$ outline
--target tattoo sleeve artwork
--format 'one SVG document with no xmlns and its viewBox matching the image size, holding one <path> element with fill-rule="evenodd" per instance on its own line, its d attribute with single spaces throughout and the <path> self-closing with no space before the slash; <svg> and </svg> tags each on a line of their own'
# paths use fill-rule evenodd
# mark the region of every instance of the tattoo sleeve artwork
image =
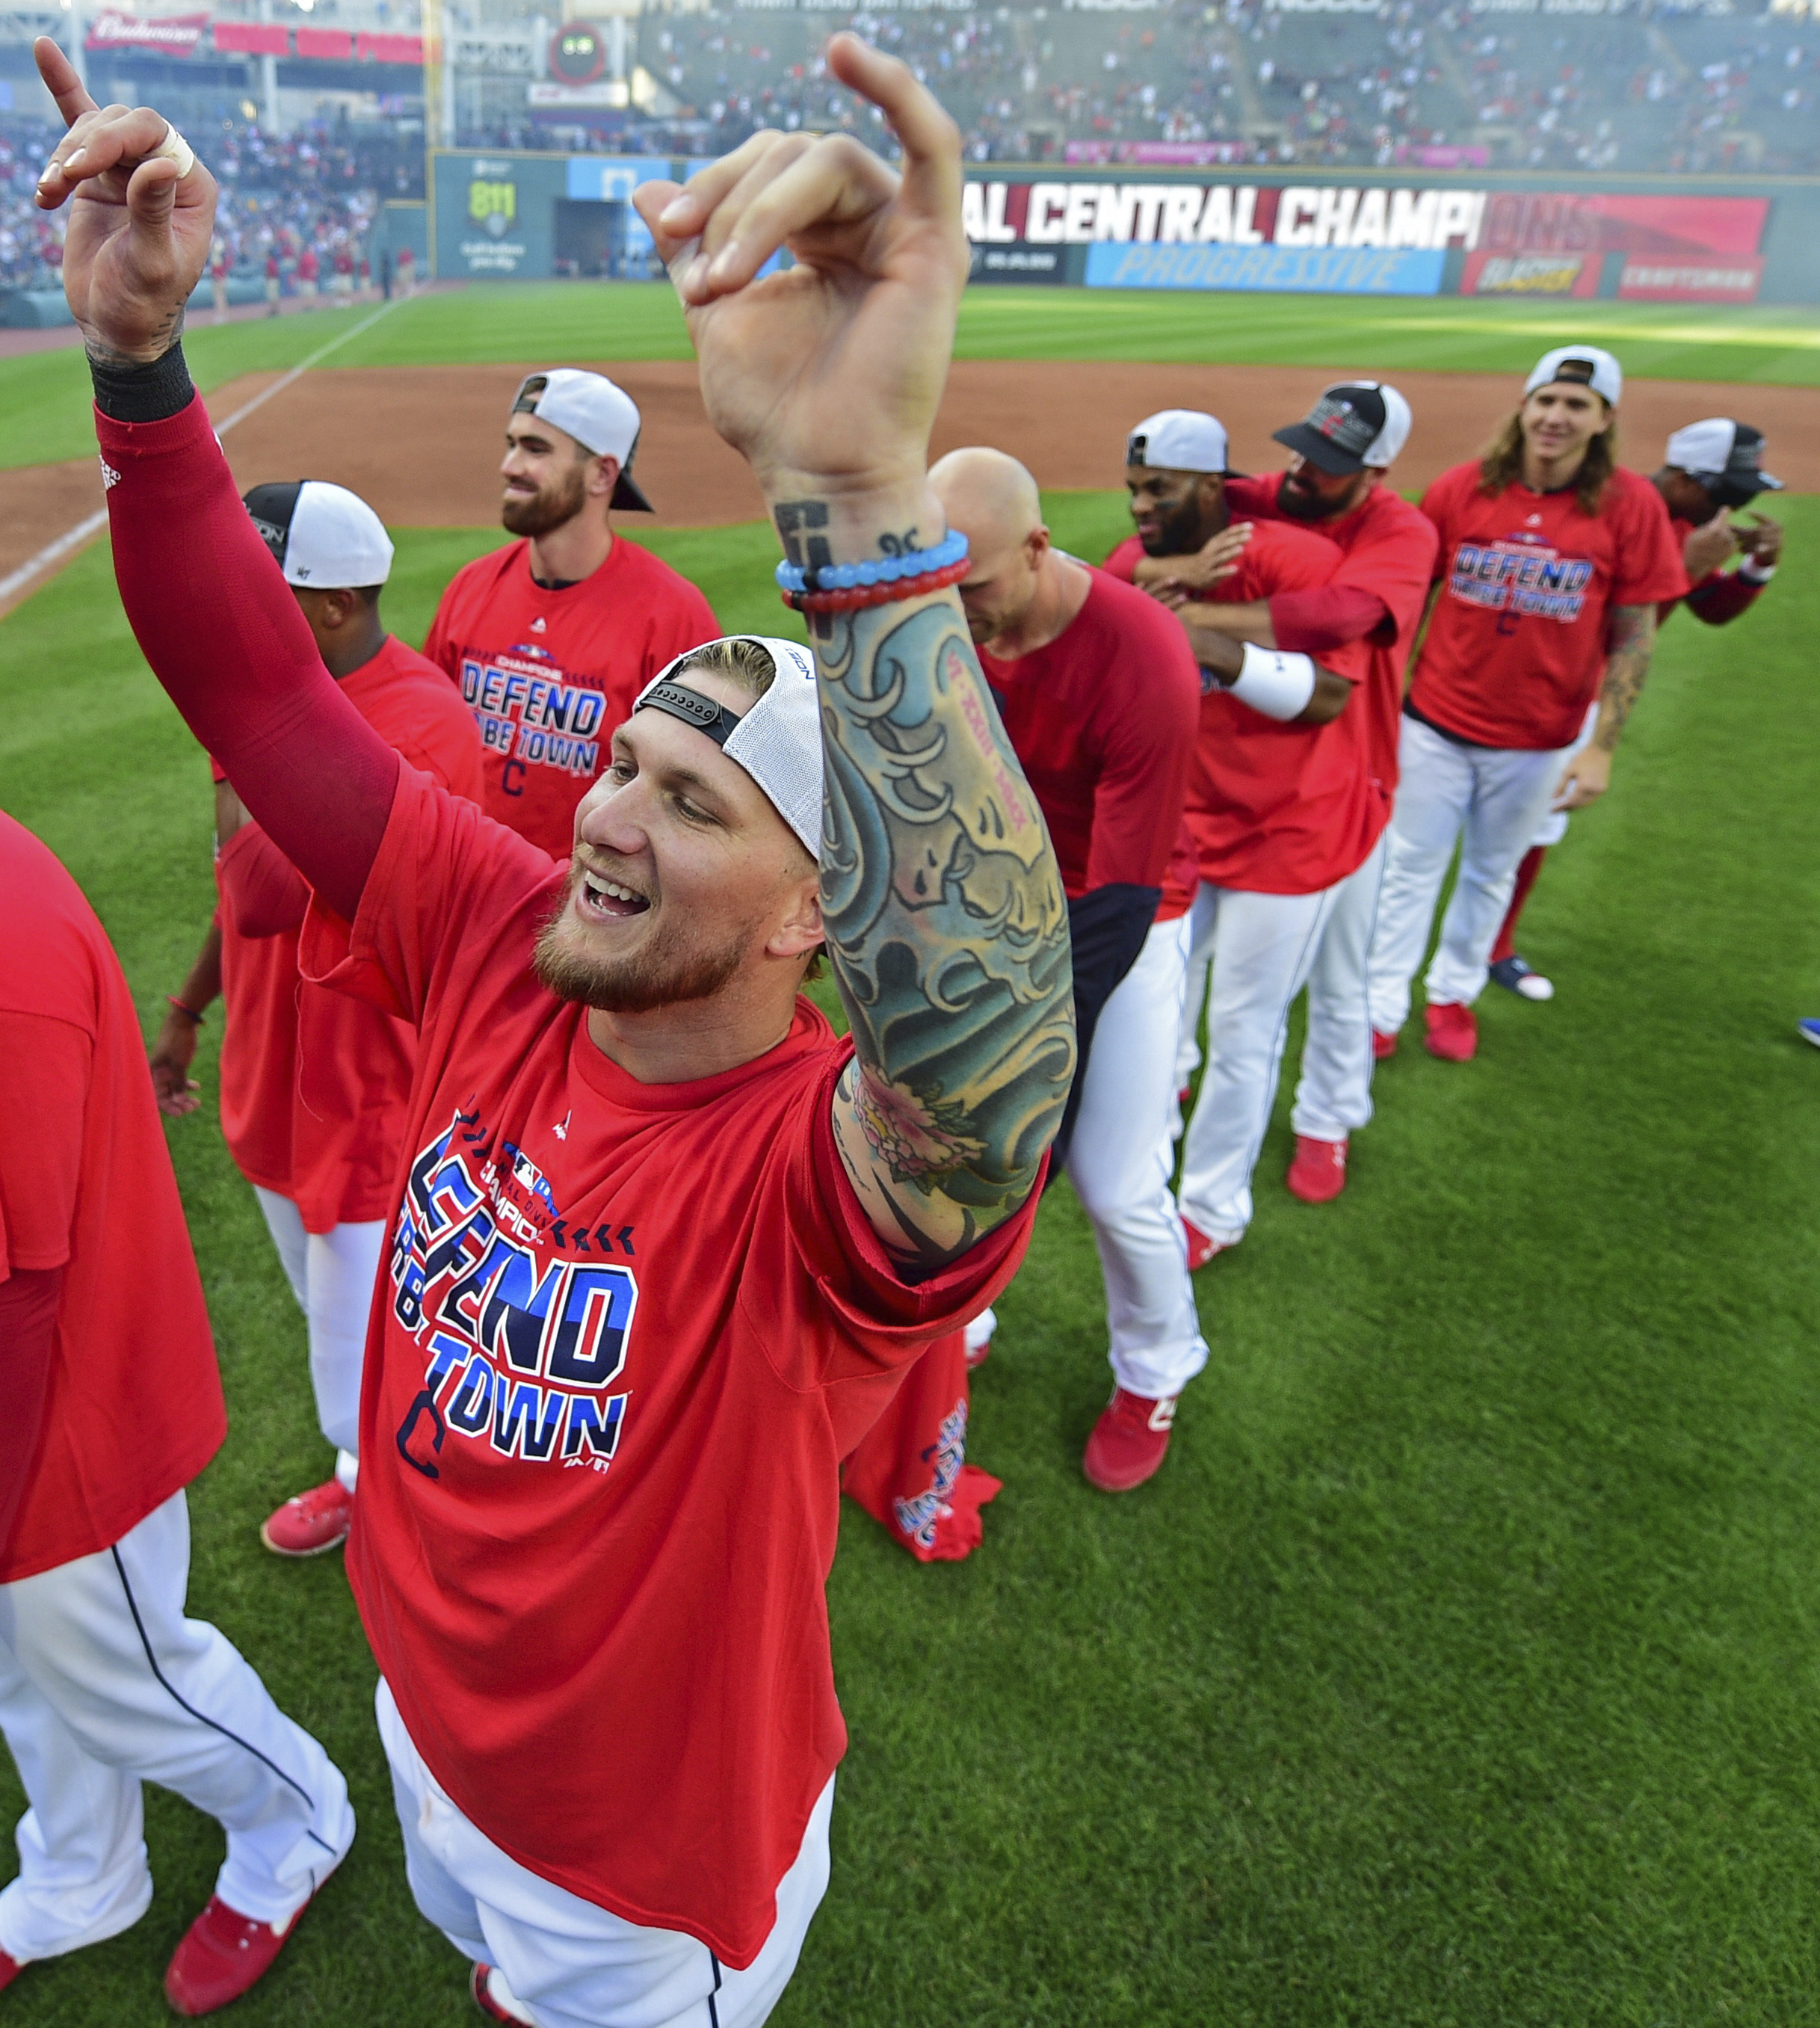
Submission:
<svg viewBox="0 0 1820 2028">
<path fill-rule="evenodd" d="M 1600 709 L 1594 742 L 1607 752 L 1615 749 L 1628 716 L 1643 687 L 1651 661 L 1656 631 L 1656 611 L 1653 605 L 1617 606 L 1612 610 L 1609 655 L 1600 694 Z"/>
<path fill-rule="evenodd" d="M 834 1106 L 836 1139 L 863 1203 L 893 1250 L 930 1269 L 951 1260 L 1022 1206 L 1059 1123 L 1073 1074 L 1075 1049 L 1067 898 L 1041 816 L 991 701 L 956 601 L 951 595 L 811 619 L 821 682 L 826 772 L 821 886 L 826 945 L 855 1038 L 856 1056 Z M 775 517 L 793 562 L 827 561 L 812 501 L 780 506 Z"/>
</svg>

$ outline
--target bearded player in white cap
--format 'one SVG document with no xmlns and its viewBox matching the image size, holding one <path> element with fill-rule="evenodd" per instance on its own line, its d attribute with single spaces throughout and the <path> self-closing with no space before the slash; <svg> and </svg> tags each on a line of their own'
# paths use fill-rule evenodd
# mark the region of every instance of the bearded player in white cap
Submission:
<svg viewBox="0 0 1820 2028">
<path fill-rule="evenodd" d="M 1707 626 L 1726 625 L 1750 610 L 1775 575 L 1782 547 L 1783 527 L 1752 505 L 1765 491 L 1782 490 L 1782 482 L 1763 469 L 1763 434 L 1752 424 L 1716 416 L 1686 425 L 1668 437 L 1664 463 L 1650 478 L 1668 510 L 1690 587 L 1681 605 Z M 1489 958 L 1492 981 L 1528 1000 L 1546 1001 L 1554 997 L 1553 980 L 1532 967 L 1515 948 L 1516 925 L 1538 877 L 1545 853 L 1566 836 L 1568 819 L 1564 809 L 1548 811 L 1516 872 L 1513 894 Z M 1677 601 L 1667 601 L 1659 610 L 1658 625 L 1666 624 Z M 1748 510 L 1751 525 L 1734 524 L 1732 515 Z M 1590 738 L 1594 717 L 1590 712 L 1583 732 Z"/>
<path fill-rule="evenodd" d="M 1663 499 L 1648 480 L 1617 465 L 1615 442 L 1623 378 L 1617 360 L 1599 348 L 1576 343 L 1545 353 L 1526 379 L 1522 402 L 1485 458 L 1452 468 L 1432 483 L 1421 505 L 1439 534 L 1438 595 L 1403 712 L 1400 781 L 1369 968 L 1372 1025 L 1380 1057 L 1395 1050 L 1445 870 L 1459 843 L 1460 868 L 1426 983 L 1425 1047 L 1441 1060 L 1465 1062 L 1477 1052 L 1474 1009 L 1518 866 L 1547 810 L 1584 808 L 1605 791 L 1622 730 L 1648 674 L 1660 602 L 1682 596 L 1688 582 Z M 1582 746 L 1582 727 L 1596 706 L 1592 732 Z"/>
<path fill-rule="evenodd" d="M 420 1045 L 386 1282 L 369 1339 L 350 1576 L 382 1671 L 378 1710 L 418 1905 L 470 1959 L 484 2012 L 548 2028 L 635 2019 L 648 2028 L 754 2028 L 776 2003 L 827 1882 L 834 1769 L 842 1749 L 823 1593 L 838 1527 L 838 1467 L 923 1345 L 977 1314 L 1016 1271 L 1075 1061 L 1065 896 L 1034 800 L 993 709 L 953 587 L 967 564 L 927 482 L 927 449 L 967 268 L 959 133 L 903 65 L 837 35 L 828 69 L 888 116 L 903 150 L 903 177 L 850 138 L 761 134 L 679 188 L 648 184 L 637 199 L 685 304 L 708 415 L 754 466 L 786 550 L 779 582 L 812 627 L 816 651 L 769 638 L 686 655 L 639 698 L 560 863 L 407 768 L 340 696 L 239 501 L 174 335 L 207 250 L 215 191 L 206 171 L 166 156 L 167 123 L 148 109 L 99 111 L 47 39 L 37 58 L 73 131 L 39 186 L 46 209 L 75 194 L 63 272 L 89 350 L 121 596 L 150 663 L 276 842 L 313 883 L 305 968 L 413 1023 Z M 825 944 L 853 1025 L 843 1042 L 797 986 Z M 786 242 L 797 265 L 756 288 L 758 271 Z"/>
<path fill-rule="evenodd" d="M 614 510 L 651 513 L 651 505 L 631 472 L 642 424 L 638 406 L 614 382 L 592 372 L 557 367 L 526 376 L 507 419 L 501 521 L 516 540 L 464 566 L 445 590 L 424 649 L 458 686 L 479 727 L 485 752 L 485 806 L 489 814 L 559 858 L 569 852 L 575 806 L 609 763 L 611 734 L 658 668 L 719 631 L 710 606 L 696 587 L 612 527 Z"/>
<path fill-rule="evenodd" d="M 181 1117 L 200 1104 L 190 1070 L 207 1011 L 220 995 L 227 1012 L 220 1055 L 220 1119 L 231 1157 L 254 1191 L 305 1326 L 317 1425 L 335 1455 L 332 1475 L 283 1501 L 261 1526 L 261 1541 L 276 1555 L 303 1558 L 333 1549 L 348 1534 L 357 1477 L 362 1350 L 397 1166 L 416 1042 L 405 1024 L 298 977 L 298 941 L 309 898 L 305 881 L 253 821 L 218 764 L 213 767 L 218 909 L 189 975 L 175 994 L 150 1057 L 154 1088 L 164 1112 Z M 340 486 L 309 479 L 259 485 L 244 495 L 247 512 L 286 581 L 341 692 L 403 759 L 455 794 L 477 801 L 481 792 L 481 749 L 472 720 L 435 666 L 385 629 L 379 609 L 394 550 L 379 517 L 365 501 Z"/>
</svg>

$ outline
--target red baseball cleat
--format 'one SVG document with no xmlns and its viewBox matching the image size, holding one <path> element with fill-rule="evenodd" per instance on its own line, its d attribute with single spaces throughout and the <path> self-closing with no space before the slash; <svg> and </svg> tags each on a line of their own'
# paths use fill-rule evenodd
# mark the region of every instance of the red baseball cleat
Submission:
<svg viewBox="0 0 1820 2028">
<path fill-rule="evenodd" d="M 1441 1060 L 1464 1063 L 1475 1056 L 1478 1042 L 1477 1020 L 1471 1008 L 1461 1003 L 1430 1003 L 1423 1011 L 1426 1031 L 1423 1044 L 1430 1053 Z"/>
<path fill-rule="evenodd" d="M 527 2025 L 527 2028 L 535 2028 L 531 2017 L 515 1999 L 498 1969 L 478 1962 L 472 1966 L 470 1993 L 479 2011 L 489 2019 L 502 2022 Z M 495 1997 L 496 1984 L 504 1997 Z"/>
<path fill-rule="evenodd" d="M 213 1895 L 178 1945 L 167 1969 L 163 1985 L 167 2000 L 176 2013 L 187 2017 L 202 2016 L 222 2008 L 250 1989 L 268 1969 L 297 1925 L 296 1914 L 283 1929 L 240 1915 Z"/>
<path fill-rule="evenodd" d="M 1191 1272 L 1205 1265 L 1217 1255 L 1230 1249 L 1235 1243 L 1218 1240 L 1204 1233 L 1184 1215 L 1182 1222 L 1186 1242 L 1187 1266 Z"/>
<path fill-rule="evenodd" d="M 286 1502 L 261 1525 L 260 1534 L 263 1544 L 276 1554 L 294 1558 L 313 1556 L 332 1549 L 344 1541 L 350 1529 L 353 1495 L 335 1478 Z"/>
<path fill-rule="evenodd" d="M 1315 1205 L 1330 1201 L 1343 1190 L 1346 1183 L 1348 1139 L 1330 1142 L 1297 1134 L 1295 1138 L 1295 1154 L 1285 1178 L 1289 1191 L 1303 1202 Z"/>
<path fill-rule="evenodd" d="M 1385 1032 L 1374 1029 L 1372 1032 L 1372 1051 L 1374 1060 L 1382 1060 L 1396 1055 L 1400 1038 L 1396 1032 Z"/>
<path fill-rule="evenodd" d="M 24 1969 L 24 1966 L 3 1951 L 0 1951 L 0 1989 L 3 1989 L 12 1983 Z"/>
<path fill-rule="evenodd" d="M 1132 1490 L 1153 1477 L 1163 1464 L 1169 1444 L 1178 1396 L 1153 1400 L 1133 1394 L 1119 1386 L 1096 1423 L 1084 1451 L 1083 1471 L 1089 1482 L 1101 1490 L 1115 1493 Z"/>
</svg>

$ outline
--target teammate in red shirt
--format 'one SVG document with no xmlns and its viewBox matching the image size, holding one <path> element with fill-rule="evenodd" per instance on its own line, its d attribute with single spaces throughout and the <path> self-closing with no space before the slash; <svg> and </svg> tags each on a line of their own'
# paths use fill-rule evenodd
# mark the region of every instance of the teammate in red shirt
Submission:
<svg viewBox="0 0 1820 2028">
<path fill-rule="evenodd" d="M 816 658 L 785 641 L 720 643 L 649 687 L 582 809 L 566 867 L 401 764 L 325 676 L 301 616 L 263 561 L 170 329 L 199 266 L 214 188 L 205 168 L 146 161 L 168 131 L 150 110 L 98 112 L 48 41 L 39 54 L 89 175 L 139 161 L 125 204 L 79 198 L 65 272 L 108 362 L 93 364 L 122 598 L 150 663 L 268 834 L 313 883 L 305 963 L 420 1027 L 406 1168 L 362 1393 L 364 1469 L 349 1568 L 382 1671 L 379 1712 L 419 1906 L 478 1963 L 477 1991 L 494 2018 L 760 2022 L 786 1981 L 825 1881 L 832 1771 L 842 1749 L 823 1596 L 838 1512 L 837 1469 L 923 1344 L 977 1312 L 1016 1268 L 1075 1062 L 1064 893 L 1033 795 L 997 723 L 941 557 L 953 557 L 924 467 L 966 265 L 956 131 L 904 66 L 837 35 L 828 67 L 887 116 L 905 154 L 904 179 L 861 151 L 833 151 L 825 178 L 787 176 L 802 143 L 764 134 L 679 190 L 647 184 L 638 202 L 686 301 L 707 408 L 755 464 L 816 631 Z M 842 1044 L 797 986 L 824 942 L 853 1024 Z M 801 250 L 790 291 L 746 287 L 784 239 Z M 69 189 L 57 165 L 39 187 L 47 207 Z"/>
<path fill-rule="evenodd" d="M 72 879 L 43 844 L 0 814 L 0 1723 L 31 1808 L 17 1829 L 20 1871 L 0 1892 L 0 1987 L 29 1964 L 120 1934 L 145 1913 L 153 1892 L 142 1837 L 141 1782 L 157 1781 L 223 1823 L 228 1848 L 212 1898 L 171 1960 L 165 1991 L 181 2013 L 201 2014 L 244 1992 L 272 1963 L 299 1911 L 340 1862 L 355 1834 L 345 1781 L 316 1742 L 280 1712 L 253 1671 L 215 1626 L 185 1614 L 190 1546 L 185 1489 L 221 1445 L 227 1421 L 203 1297 L 147 1073 L 133 998 L 103 930 Z"/>
<path fill-rule="evenodd" d="M 637 407 L 617 385 L 597 374 L 560 368 L 528 376 L 507 420 L 501 522 L 519 539 L 463 567 L 445 590 L 424 650 L 457 685 L 481 731 L 487 812 L 559 860 L 570 855 L 576 806 L 610 761 L 611 736 L 652 675 L 679 653 L 719 631 L 705 598 L 668 565 L 613 531 L 612 509 L 652 510 L 630 472 L 641 423 Z"/>
<path fill-rule="evenodd" d="M 1187 948 L 1182 906 L 1158 919 L 1166 872 L 1178 840 L 1200 706 L 1200 678 L 1179 625 L 1152 600 L 1052 546 L 1034 479 L 1022 464 L 993 450 L 952 453 L 930 475 L 949 524 L 970 538 L 969 570 L 960 592 L 988 684 L 1046 820 L 1068 898 L 1078 1066 L 1053 1160 L 1064 1164 L 1093 1230 L 1106 1289 L 1114 1394 L 1089 1436 L 1082 1465 L 1089 1481 L 1105 1491 L 1125 1491 L 1154 1474 L 1166 1453 L 1177 1397 L 1206 1362 L 1169 1175 L 1172 1067 Z"/>
<path fill-rule="evenodd" d="M 254 1190 L 308 1329 L 310 1370 L 320 1428 L 336 1453 L 332 1477 L 283 1504 L 261 1527 L 261 1538 L 276 1554 L 308 1556 L 335 1547 L 348 1533 L 357 1471 L 362 1349 L 401 1150 L 416 1039 L 407 1025 L 298 978 L 298 939 L 309 895 L 304 882 L 246 812 L 216 767 L 216 872 L 221 903 L 194 968 L 172 1003 L 151 1057 L 154 1085 L 165 1112 L 181 1115 L 198 1103 L 188 1073 L 204 1012 L 220 992 L 228 1011 L 221 1053 L 221 1124 L 231 1154 Z M 320 481 L 260 485 L 246 494 L 246 506 L 309 624 L 324 665 L 362 716 L 406 760 L 457 794 L 479 800 L 481 751 L 472 721 L 437 668 L 384 630 L 379 609 L 394 550 L 377 514 L 354 494 Z"/>
<path fill-rule="evenodd" d="M 1354 716 L 1353 686 L 1367 665 L 1356 643 L 1326 652 L 1322 661 L 1242 646 L 1219 626 L 1222 601 L 1247 604 L 1323 583 L 1340 561 L 1336 546 L 1281 522 L 1230 531 L 1225 494 L 1226 431 L 1215 418 L 1193 411 L 1164 411 L 1138 424 L 1128 442 L 1126 481 L 1145 555 L 1130 564 L 1174 605 L 1203 671 L 1204 698 L 1187 809 L 1196 863 L 1189 971 L 1196 986 L 1184 1016 L 1181 1079 L 1189 1074 L 1202 977 L 1208 979 L 1208 1064 L 1185 1138 L 1181 1196 L 1192 1268 L 1242 1239 L 1252 1214 L 1251 1179 L 1274 1099 L 1289 1005 L 1302 988 L 1341 886 L 1371 851 L 1385 820 L 1367 762 L 1362 719 Z M 1172 575 L 1176 562 L 1224 552 L 1189 603 Z"/>
<path fill-rule="evenodd" d="M 1651 478 L 1668 509 L 1690 587 L 1681 603 L 1709 626 L 1726 624 L 1750 609 L 1775 574 L 1784 535 L 1780 524 L 1755 511 L 1748 530 L 1734 524 L 1729 516 L 1770 490 L 1781 490 L 1781 482 L 1762 469 L 1765 444 L 1761 431 L 1729 418 L 1710 418 L 1686 426 L 1668 438 L 1665 463 Z M 1567 812 L 1552 809 L 1545 816 L 1518 869 L 1511 900 L 1489 957 L 1492 981 L 1526 998 L 1543 1001 L 1553 997 L 1552 980 L 1534 970 L 1515 950 L 1515 928 L 1548 850 L 1566 836 Z M 1659 609 L 1658 625 L 1666 623 L 1678 601 L 1670 600 Z M 1590 737 L 1591 714 L 1584 729 Z"/>
<path fill-rule="evenodd" d="M 1622 383 L 1618 361 L 1596 347 L 1574 344 L 1546 353 L 1526 382 L 1523 402 L 1486 458 L 1443 472 L 1422 502 L 1440 535 L 1437 598 L 1404 711 L 1400 786 L 1369 970 L 1373 1021 L 1382 1053 L 1395 1047 L 1447 864 L 1460 842 L 1460 868 L 1426 982 L 1426 1047 L 1443 1060 L 1466 1061 L 1477 1051 L 1476 1001 L 1517 867 L 1547 809 L 1582 807 L 1604 792 L 1622 728 L 1648 672 L 1659 601 L 1683 594 L 1687 582 L 1664 503 L 1646 479 L 1616 466 L 1611 450 Z M 1590 743 L 1575 749 L 1589 706 L 1599 709 Z"/>
</svg>

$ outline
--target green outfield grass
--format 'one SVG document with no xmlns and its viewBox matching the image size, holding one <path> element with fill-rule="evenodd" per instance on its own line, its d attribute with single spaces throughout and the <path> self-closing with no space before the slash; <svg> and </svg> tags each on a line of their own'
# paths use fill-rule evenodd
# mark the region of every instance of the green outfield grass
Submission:
<svg viewBox="0 0 1820 2028">
<path fill-rule="evenodd" d="M 1480 1060 L 1447 1067 L 1410 1048 L 1384 1068 L 1347 1194 L 1316 1212 L 1285 1195 L 1286 1102 L 1264 1147 L 1252 1234 L 1197 1279 L 1212 1363 L 1186 1398 L 1166 1471 L 1149 1488 L 1110 1501 L 1081 1481 L 1079 1449 L 1108 1388 L 1097 1271 L 1083 1219 L 1065 1183 L 1052 1193 L 975 1393 L 972 1456 L 1006 1480 L 982 1552 L 963 1567 L 919 1568 L 849 1508 L 830 1592 L 837 1667 L 853 1741 L 838 1789 L 834 1882 L 779 2028 L 1714 2028 L 1812 2022 L 1820 2005 L 1820 1364 L 1814 1145 L 1820 1065 L 1792 1024 L 1820 1008 L 1820 845 L 1811 657 L 1820 502 L 1786 501 L 1794 560 L 1757 614 L 1722 633 L 1673 620 L 1605 806 L 1576 820 L 1526 918 L 1526 946 L 1562 987 L 1546 1008 L 1488 994 Z M 350 1774 L 363 1830 L 346 1868 L 235 2020 L 252 2028 L 407 2028 L 471 2021 L 461 1963 L 411 1910 L 369 1700 L 374 1679 L 336 1557 L 282 1566 L 256 1540 L 270 1506 L 324 1474 L 298 1319 L 253 1203 L 219 1142 L 212 1021 L 201 1060 L 205 1110 L 168 1130 L 216 1323 L 232 1417 L 228 1446 L 194 1487 L 194 1610 L 217 1619 Z M 135 654 L 98 547 L 0 626 L 0 801 L 63 854 L 116 938 L 149 1030 L 186 966 L 211 907 L 208 771 Z M 163 1962 L 210 1886 L 220 1837 L 181 1803 L 154 1794 L 147 1812 L 157 1899 L 128 1936 L 25 1974 L 0 2011 L 34 2028 L 154 2028 Z M 752 527 L 653 539 L 708 587 L 725 625 L 776 627 L 768 537 Z M 495 535 L 402 532 L 388 616 L 416 638 L 452 567 Z M 1052 498 L 1057 535 L 1092 555 L 1123 527 L 1115 495 Z M 0 1819 L 20 1806 L 6 1768 Z"/>
<path fill-rule="evenodd" d="M 1612 346 L 1634 376 L 1820 386 L 1820 325 L 1806 309 L 1709 309 L 1644 304 L 1525 305 L 1475 298 L 1382 298 L 990 288 L 971 290 L 962 301 L 957 357 L 1324 365 L 1382 370 L 1525 371 L 1548 342 L 1570 335 Z M 653 360 L 690 356 L 680 313 L 668 285 L 564 283 L 479 285 L 398 302 L 336 350 L 327 364 L 342 366 Z M 85 406 L 88 382 L 80 353 L 72 348 L 0 361 L 0 468 L 85 455 L 93 448 Z M 372 316 L 371 310 L 327 310 L 191 331 L 184 342 L 198 384 L 206 391 L 240 373 L 291 368 Z"/>
</svg>

